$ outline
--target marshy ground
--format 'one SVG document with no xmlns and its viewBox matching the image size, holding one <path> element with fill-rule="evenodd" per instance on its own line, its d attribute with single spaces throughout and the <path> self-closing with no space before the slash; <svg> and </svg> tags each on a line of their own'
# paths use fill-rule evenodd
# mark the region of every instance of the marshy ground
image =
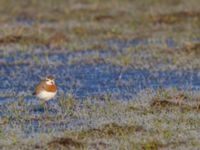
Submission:
<svg viewBox="0 0 200 150">
<path fill-rule="evenodd" d="M 170 0 L 166 1 L 150 0 L 133 1 L 129 0 L 115 0 L 110 1 L 100 0 L 66 1 L 62 0 L 58 1 L 47 0 L 39 1 L 25 1 L 21 0 L 17 2 L 9 0 L 0 0 L 0 118 L 0 149 L 88 149 L 200 149 L 199 125 L 200 121 L 200 96 L 199 92 L 200 82 L 200 4 L 199 0 Z M 56 76 L 56 82 L 58 86 L 58 93 L 55 99 L 48 102 L 48 108 L 46 112 L 37 99 L 30 94 L 40 79 L 49 74 Z"/>
</svg>

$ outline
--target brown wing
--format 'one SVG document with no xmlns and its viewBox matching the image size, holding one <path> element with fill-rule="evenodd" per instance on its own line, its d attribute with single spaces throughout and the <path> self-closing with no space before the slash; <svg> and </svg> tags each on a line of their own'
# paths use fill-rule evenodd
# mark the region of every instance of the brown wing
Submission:
<svg viewBox="0 0 200 150">
<path fill-rule="evenodd" d="M 45 89 L 45 84 L 46 86 L 45 80 L 43 80 L 38 84 L 37 85 L 33 94 L 33 95 L 37 95 L 41 90 Z"/>
</svg>

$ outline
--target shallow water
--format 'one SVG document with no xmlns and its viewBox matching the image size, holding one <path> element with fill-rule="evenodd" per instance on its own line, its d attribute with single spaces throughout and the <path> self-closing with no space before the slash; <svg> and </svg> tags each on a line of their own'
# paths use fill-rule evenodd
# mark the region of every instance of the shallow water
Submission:
<svg viewBox="0 0 200 150">
<path fill-rule="evenodd" d="M 160 41 L 139 40 L 121 41 L 111 40 L 106 42 L 108 46 L 116 47 L 118 51 L 102 50 L 87 50 L 74 52 L 70 52 L 56 49 L 49 51 L 45 48 L 40 47 L 36 47 L 30 51 L 16 52 L 1 55 L 0 74 L 0 111 L 0 116 L 10 116 L 10 119 L 14 122 L 12 110 L 7 109 L 7 104 L 15 102 L 19 100 L 21 96 L 23 96 L 24 102 L 30 105 L 29 115 L 33 114 L 36 116 L 44 113 L 44 108 L 35 107 L 31 104 L 38 104 L 37 98 L 31 95 L 34 90 L 35 85 L 44 77 L 49 74 L 56 76 L 56 83 L 58 87 L 58 93 L 54 100 L 49 103 L 50 107 L 49 112 L 50 116 L 55 116 L 61 113 L 54 106 L 63 93 L 72 95 L 77 100 L 83 100 L 89 97 L 100 97 L 103 95 L 110 95 L 115 99 L 124 101 L 131 100 L 141 91 L 148 89 L 155 90 L 165 88 L 176 88 L 180 90 L 199 90 L 200 86 L 200 70 L 175 70 L 155 71 L 144 69 L 136 69 L 129 67 L 124 67 L 103 63 L 87 63 L 83 61 L 74 64 L 70 63 L 74 57 L 81 58 L 85 56 L 92 57 L 98 55 L 99 58 L 111 57 L 119 53 L 123 53 L 127 47 L 140 45 L 161 44 L 164 44 Z M 48 132 L 48 130 L 61 130 L 67 128 L 77 129 L 81 126 L 92 125 L 91 121 L 87 118 L 77 118 L 69 117 L 59 122 L 42 123 L 36 119 L 28 120 L 23 123 L 25 126 L 23 130 L 27 133 L 40 131 Z M 169 47 L 175 47 L 177 46 L 176 42 L 171 39 L 168 39 L 163 42 Z M 36 56 L 39 61 L 34 60 Z M 22 116 L 26 116 L 22 111 Z M 10 125 L 12 128 L 12 123 Z"/>
<path fill-rule="evenodd" d="M 6 102 L 14 100 L 13 95 L 17 97 L 21 95 L 25 96 L 26 100 L 34 98 L 29 95 L 34 91 L 34 87 L 42 77 L 45 77 L 45 75 L 52 74 L 56 77 L 56 81 L 59 91 L 58 95 L 62 92 L 66 93 L 70 93 L 76 97 L 81 99 L 88 96 L 96 96 L 100 95 L 111 94 L 115 95 L 123 100 L 125 100 L 133 98 L 135 94 L 147 88 L 153 89 L 164 88 L 174 88 L 186 90 L 195 90 L 199 88 L 200 82 L 199 71 L 184 70 L 153 71 L 142 69 L 123 68 L 121 67 L 108 64 L 104 64 L 83 64 L 67 65 L 61 64 L 57 66 L 29 65 L 31 64 L 11 65 L 1 65 L 0 87 L 1 91 L 0 99 L 0 103 Z M 56 58 L 60 60 L 64 59 L 65 56 L 62 54 L 57 54 L 52 58 Z"/>
<path fill-rule="evenodd" d="M 171 38 L 163 40 L 157 39 L 158 40 L 144 39 L 135 39 L 127 41 L 117 40 L 111 40 L 104 42 L 104 44 L 115 48 L 115 51 L 107 49 L 95 50 L 87 50 L 72 52 L 65 49 L 50 49 L 46 47 L 33 47 L 26 51 L 5 52 L 1 51 L 0 78 L 1 83 L 0 86 L 0 104 L 16 100 L 20 96 L 24 96 L 26 101 L 35 101 L 35 98 L 31 96 L 35 86 L 42 77 L 43 79 L 46 75 L 51 74 L 55 76 L 59 91 L 57 96 L 64 92 L 72 94 L 75 97 L 79 99 L 83 99 L 88 96 L 99 96 L 107 94 L 115 95 L 118 98 L 122 100 L 128 100 L 134 97 L 139 92 L 147 88 L 153 89 L 164 88 L 172 88 L 174 87 L 178 89 L 189 90 L 195 90 L 199 88 L 200 79 L 199 76 L 200 74 L 198 70 L 177 70 L 155 71 L 144 69 L 136 69 L 129 67 L 123 67 L 99 62 L 91 64 L 83 61 L 81 58 L 85 57 L 90 58 L 98 55 L 98 58 L 102 59 L 125 53 L 127 47 L 135 47 L 140 45 L 144 45 L 148 46 L 152 45 L 156 45 L 160 46 L 164 45 L 170 48 L 178 47 L 178 44 Z M 77 63 L 70 63 L 75 59 L 73 58 L 80 59 Z"/>
</svg>

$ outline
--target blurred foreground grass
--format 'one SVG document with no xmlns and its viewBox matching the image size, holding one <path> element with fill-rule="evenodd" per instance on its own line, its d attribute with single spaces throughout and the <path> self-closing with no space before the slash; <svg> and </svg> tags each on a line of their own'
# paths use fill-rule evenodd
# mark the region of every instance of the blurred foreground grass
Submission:
<svg viewBox="0 0 200 150">
<path fill-rule="evenodd" d="M 7 109 L 13 113 L 12 119 L 6 118 L 7 117 L 1 118 L 0 139 L 0 148 L 9 149 L 81 149 L 163 149 L 196 149 L 200 148 L 199 135 L 199 127 L 200 117 L 199 113 L 200 109 L 198 93 L 183 92 L 169 89 L 170 90 L 160 90 L 153 94 L 149 91 L 141 92 L 135 100 L 126 102 L 113 100 L 106 96 L 100 98 L 84 100 L 84 102 L 76 101 L 69 97 L 65 99 L 60 98 L 58 102 L 63 104 L 55 107 L 59 112 L 56 117 L 52 117 L 50 113 L 37 116 L 31 115 L 28 113 L 21 113 L 27 111 L 31 108 L 27 104 L 23 105 L 21 101 L 7 105 Z M 56 124 L 63 122 L 67 118 L 74 118 L 87 120 L 85 125 L 80 125 L 80 129 L 68 129 L 60 131 L 56 131 L 52 130 L 46 133 L 42 132 L 32 133 L 32 136 L 25 136 L 23 129 L 23 125 L 29 121 L 35 119 L 41 123 L 38 124 L 45 124 L 47 125 L 53 122 Z M 19 111 L 20 105 L 23 111 Z"/>
</svg>

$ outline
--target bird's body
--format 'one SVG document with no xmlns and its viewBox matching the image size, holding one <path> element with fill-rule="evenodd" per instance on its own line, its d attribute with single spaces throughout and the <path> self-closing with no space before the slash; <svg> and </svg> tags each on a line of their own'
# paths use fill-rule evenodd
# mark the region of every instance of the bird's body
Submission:
<svg viewBox="0 0 200 150">
<path fill-rule="evenodd" d="M 47 76 L 45 80 L 43 80 L 36 86 L 35 91 L 33 94 L 34 95 L 36 95 L 39 99 L 43 101 L 47 101 L 51 99 L 55 96 L 57 92 L 57 88 L 54 81 L 54 77 L 50 76 Z"/>
</svg>

